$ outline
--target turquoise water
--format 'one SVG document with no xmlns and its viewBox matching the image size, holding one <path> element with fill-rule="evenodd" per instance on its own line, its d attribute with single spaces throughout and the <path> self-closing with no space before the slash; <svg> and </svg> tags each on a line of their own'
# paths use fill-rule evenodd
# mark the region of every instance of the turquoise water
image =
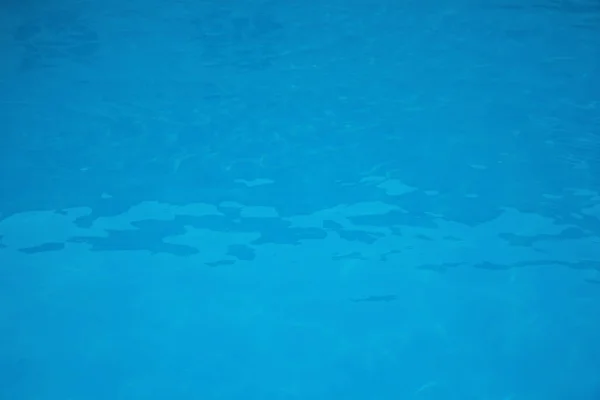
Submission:
<svg viewBox="0 0 600 400">
<path fill-rule="evenodd" d="M 381 1 L 356 0 L 68 1 L 11 0 L 0 7 L 0 400 L 160 399 L 287 400 L 600 400 L 600 4 L 597 0 Z"/>
</svg>

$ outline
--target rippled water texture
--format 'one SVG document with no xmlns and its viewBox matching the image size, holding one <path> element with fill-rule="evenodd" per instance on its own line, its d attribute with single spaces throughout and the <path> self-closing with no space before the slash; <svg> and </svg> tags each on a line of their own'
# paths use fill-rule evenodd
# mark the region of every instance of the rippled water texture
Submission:
<svg viewBox="0 0 600 400">
<path fill-rule="evenodd" d="M 599 400 L 600 388 L 600 3 L 595 0 L 407 0 L 388 0 L 74 1 L 10 0 L 0 8 L 0 400 L 110 399 L 115 400 L 213 399 L 232 400 Z"/>
</svg>

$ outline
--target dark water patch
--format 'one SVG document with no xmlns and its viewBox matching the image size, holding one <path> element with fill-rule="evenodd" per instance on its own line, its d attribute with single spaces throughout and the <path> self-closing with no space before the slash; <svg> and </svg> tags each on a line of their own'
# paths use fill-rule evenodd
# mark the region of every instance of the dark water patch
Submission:
<svg viewBox="0 0 600 400">
<path fill-rule="evenodd" d="M 256 257 L 255 249 L 249 246 L 243 245 L 229 245 L 228 249 L 226 254 L 234 257 L 239 260 L 244 261 L 253 261 Z"/>
<path fill-rule="evenodd" d="M 513 246 L 530 247 L 536 243 L 544 241 L 555 241 L 559 242 L 564 240 L 581 239 L 589 237 L 590 235 L 580 228 L 571 227 L 565 229 L 558 234 L 541 234 L 533 236 L 527 236 L 511 233 L 502 233 L 497 236 L 505 240 Z"/>
<path fill-rule="evenodd" d="M 198 248 L 190 246 L 184 245 L 165 243 L 163 240 L 164 237 L 162 233 L 155 231 L 134 230 L 126 231 L 107 230 L 107 237 L 80 236 L 70 239 L 69 242 L 76 243 L 83 243 L 91 246 L 91 251 L 148 251 L 154 254 L 161 253 L 165 253 L 178 256 L 188 256 L 195 255 L 201 252 Z M 202 244 L 197 245 L 201 248 Z"/>
<path fill-rule="evenodd" d="M 236 262 L 233 260 L 218 260 L 220 261 L 210 262 L 206 262 L 205 265 L 212 267 L 230 266 L 235 264 Z"/>
<path fill-rule="evenodd" d="M 65 249 L 65 243 L 47 243 L 39 245 L 25 248 L 18 249 L 21 253 L 32 254 L 48 252 L 59 251 Z"/>
</svg>

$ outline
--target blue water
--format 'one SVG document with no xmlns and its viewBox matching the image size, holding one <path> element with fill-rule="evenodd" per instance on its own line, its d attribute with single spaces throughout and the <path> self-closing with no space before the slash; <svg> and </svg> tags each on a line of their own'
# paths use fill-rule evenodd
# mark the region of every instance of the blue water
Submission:
<svg viewBox="0 0 600 400">
<path fill-rule="evenodd" d="M 0 14 L 0 400 L 242 399 L 247 400 L 599 400 L 600 394 L 600 3 L 596 0 L 381 0 L 63 1 L 4 0 Z"/>
</svg>

